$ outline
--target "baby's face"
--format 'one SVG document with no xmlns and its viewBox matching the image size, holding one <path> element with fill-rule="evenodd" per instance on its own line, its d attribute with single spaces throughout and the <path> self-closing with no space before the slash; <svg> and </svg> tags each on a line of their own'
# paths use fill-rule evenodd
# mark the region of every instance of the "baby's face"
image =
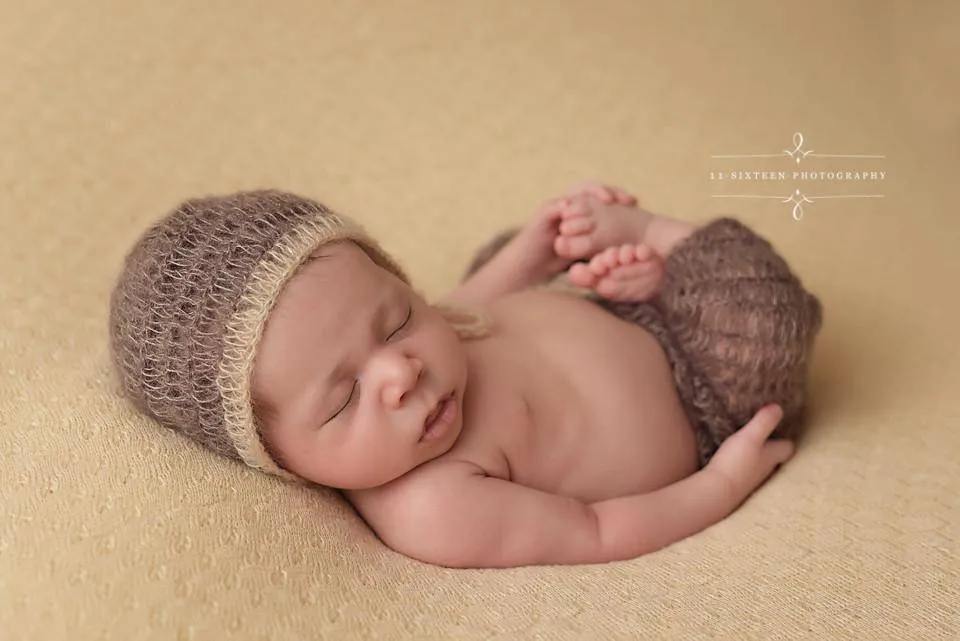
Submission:
<svg viewBox="0 0 960 641">
<path fill-rule="evenodd" d="M 350 242 L 337 242 L 324 247 L 284 287 L 266 325 L 256 361 L 253 382 L 255 399 L 268 409 L 261 418 L 263 437 L 282 466 L 302 478 L 337 489 L 365 489 L 382 485 L 451 449 L 462 427 L 462 400 L 468 374 L 464 348 L 451 326 L 408 285 L 372 261 L 362 249 Z"/>
</svg>

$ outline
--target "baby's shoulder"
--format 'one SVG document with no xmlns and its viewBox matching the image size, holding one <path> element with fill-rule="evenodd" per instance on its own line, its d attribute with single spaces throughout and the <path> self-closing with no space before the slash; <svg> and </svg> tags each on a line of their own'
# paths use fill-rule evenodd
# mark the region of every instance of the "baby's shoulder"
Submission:
<svg viewBox="0 0 960 641">
<path fill-rule="evenodd" d="M 439 458 L 425 463 L 390 483 L 372 489 L 344 491 L 344 495 L 370 527 L 383 538 L 402 531 L 406 531 L 416 524 L 424 521 L 423 516 L 445 508 L 451 489 L 470 481 L 471 477 L 486 476 L 485 471 L 478 465 L 468 461 Z"/>
<path fill-rule="evenodd" d="M 370 489 L 344 491 L 345 496 L 366 519 L 368 514 L 376 518 L 391 518 L 399 516 L 406 510 L 419 507 L 426 502 L 431 502 L 438 493 L 462 480 L 478 475 L 485 476 L 486 472 L 478 465 L 470 461 L 441 457 L 427 462 L 389 483 Z"/>
</svg>

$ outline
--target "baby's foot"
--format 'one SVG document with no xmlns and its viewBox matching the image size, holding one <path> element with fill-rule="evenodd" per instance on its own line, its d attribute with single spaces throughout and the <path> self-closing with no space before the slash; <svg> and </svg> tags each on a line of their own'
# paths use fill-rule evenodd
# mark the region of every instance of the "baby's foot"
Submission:
<svg viewBox="0 0 960 641">
<path fill-rule="evenodd" d="M 570 204 L 563 210 L 559 229 L 559 233 L 554 243 L 554 249 L 557 255 L 573 260 L 579 260 L 593 256 L 610 247 L 626 244 L 638 244 L 643 242 L 648 223 L 655 217 L 651 213 L 634 205 L 629 205 L 615 202 L 605 203 L 593 196 L 588 195 L 570 199 Z"/>
<path fill-rule="evenodd" d="M 575 285 L 591 289 L 604 298 L 616 301 L 646 301 L 656 296 L 664 275 L 662 260 L 645 244 L 625 244 L 609 248 L 597 254 L 587 263 L 576 263 L 568 271 L 569 280 Z"/>
</svg>

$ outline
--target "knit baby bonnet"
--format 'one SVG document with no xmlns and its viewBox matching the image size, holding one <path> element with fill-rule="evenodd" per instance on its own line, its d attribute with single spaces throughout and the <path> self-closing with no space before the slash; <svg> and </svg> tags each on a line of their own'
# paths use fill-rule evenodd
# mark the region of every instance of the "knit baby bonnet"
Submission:
<svg viewBox="0 0 960 641">
<path fill-rule="evenodd" d="M 145 414 L 217 452 L 266 472 L 293 479 L 293 475 L 280 467 L 269 455 L 259 435 L 252 405 L 251 382 L 255 355 L 268 316 L 285 283 L 317 248 L 335 241 L 350 240 L 363 249 L 374 262 L 409 283 L 401 268 L 358 223 L 306 198 L 274 190 L 261 190 L 187 200 L 151 227 L 139 239 L 124 259 L 122 271 L 110 300 L 110 350 L 125 395 Z"/>
</svg>

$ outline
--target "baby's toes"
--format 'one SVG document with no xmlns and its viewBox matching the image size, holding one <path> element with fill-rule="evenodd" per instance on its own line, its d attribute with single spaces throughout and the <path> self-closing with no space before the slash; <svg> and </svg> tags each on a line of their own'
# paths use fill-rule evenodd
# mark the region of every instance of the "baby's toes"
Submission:
<svg viewBox="0 0 960 641">
<path fill-rule="evenodd" d="M 658 291 L 663 278 L 663 269 L 660 261 L 646 261 L 618 267 L 605 276 L 599 279 L 594 286 L 594 290 L 607 299 L 621 301 L 644 301 L 652 299 Z"/>
<path fill-rule="evenodd" d="M 643 262 L 637 262 L 621 266 L 610 271 L 606 277 L 616 280 L 624 281 L 631 280 L 645 280 L 658 278 L 662 272 L 662 265 L 657 261 L 647 261 Z"/>
<path fill-rule="evenodd" d="M 579 287 L 592 288 L 596 283 L 598 277 L 593 273 L 587 264 L 583 263 L 575 263 L 568 269 L 568 278 L 570 282 Z"/>
<path fill-rule="evenodd" d="M 616 301 L 625 301 L 630 300 L 625 293 L 629 285 L 627 281 L 622 281 L 607 277 L 598 280 L 593 286 L 593 290 L 606 299 Z"/>
<path fill-rule="evenodd" d="M 612 269 L 619 265 L 620 257 L 619 258 L 620 249 L 617 247 L 610 247 L 603 251 L 596 254 L 589 262 L 589 268 L 595 275 L 600 276 L 606 275 Z"/>
<path fill-rule="evenodd" d="M 620 265 L 628 265 L 638 261 L 637 245 L 632 245 L 629 244 L 620 246 L 618 253 L 618 261 Z"/>
<path fill-rule="evenodd" d="M 622 265 L 627 265 L 637 263 L 648 262 L 655 259 L 656 256 L 650 247 L 644 244 L 624 244 L 618 248 L 618 263 Z"/>
<path fill-rule="evenodd" d="M 638 244 L 634 246 L 634 255 L 637 261 L 644 262 L 642 261 L 647 261 L 655 257 L 655 254 L 649 246 L 645 244 Z"/>
</svg>

